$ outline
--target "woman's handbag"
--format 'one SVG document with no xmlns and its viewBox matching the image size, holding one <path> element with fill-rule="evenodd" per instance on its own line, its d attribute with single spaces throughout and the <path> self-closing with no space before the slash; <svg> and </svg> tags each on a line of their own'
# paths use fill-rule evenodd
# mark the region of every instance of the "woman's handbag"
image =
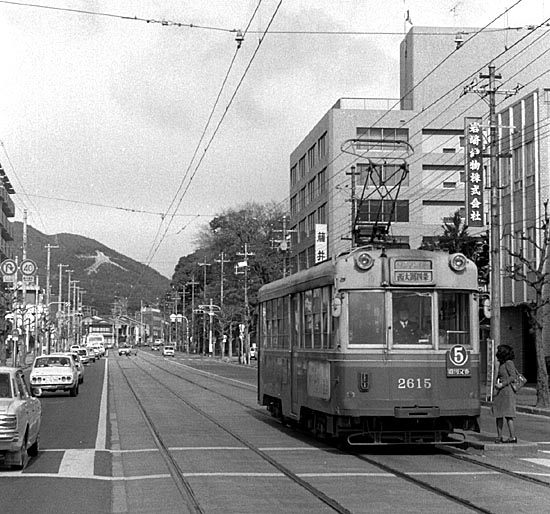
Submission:
<svg viewBox="0 0 550 514">
<path fill-rule="evenodd" d="M 527 380 L 522 374 L 516 371 L 516 378 L 511 382 L 511 386 L 513 390 L 513 391 L 517 393 L 525 384 Z"/>
</svg>

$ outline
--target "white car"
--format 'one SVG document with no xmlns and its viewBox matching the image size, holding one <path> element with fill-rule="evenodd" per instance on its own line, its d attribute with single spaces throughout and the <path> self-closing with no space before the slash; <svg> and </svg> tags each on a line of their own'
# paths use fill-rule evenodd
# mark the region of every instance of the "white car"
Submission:
<svg viewBox="0 0 550 514">
<path fill-rule="evenodd" d="M 78 375 L 78 381 L 81 385 L 84 381 L 84 364 L 81 360 L 79 353 L 75 351 L 68 352 L 56 352 L 49 355 L 63 355 L 68 356 L 73 359 L 75 365 L 77 369 Z"/>
<path fill-rule="evenodd" d="M 19 368 L 7 367 L 0 366 L 0 452 L 4 457 L 3 464 L 20 469 L 24 468 L 27 462 L 27 456 L 37 456 L 39 447 L 39 436 L 41 421 L 41 404 L 39 400 L 31 396 L 23 371 Z"/>
<path fill-rule="evenodd" d="M 164 345 L 162 353 L 164 357 L 169 356 L 174 357 L 175 355 L 175 350 L 174 346 L 168 345 Z"/>
<path fill-rule="evenodd" d="M 35 358 L 30 375 L 30 382 L 32 390 L 34 396 L 40 396 L 45 392 L 69 391 L 70 396 L 74 397 L 78 395 L 79 389 L 79 378 L 77 369 L 73 359 L 65 355 L 44 355 Z"/>
</svg>

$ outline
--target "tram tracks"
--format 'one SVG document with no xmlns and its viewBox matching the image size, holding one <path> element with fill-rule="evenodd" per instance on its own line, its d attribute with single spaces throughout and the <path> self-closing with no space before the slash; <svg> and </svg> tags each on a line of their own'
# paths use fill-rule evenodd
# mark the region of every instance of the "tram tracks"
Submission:
<svg viewBox="0 0 550 514">
<path fill-rule="evenodd" d="M 307 491 L 320 501 L 328 506 L 335 512 L 342 514 L 353 514 L 350 510 L 309 483 L 265 452 L 242 437 L 233 430 L 184 397 L 179 393 L 165 384 L 143 367 L 133 361 L 136 367 L 149 376 L 173 395 L 189 408 L 215 425 L 262 459 L 267 462 L 293 482 Z M 147 414 L 147 410 L 139 398 L 123 367 L 118 364 L 126 383 L 135 398 L 141 412 L 144 417 L 158 447 L 164 459 L 168 465 L 169 471 L 183 499 L 191 509 L 193 513 L 200 514 L 204 513 L 199 500 L 194 493 L 189 482 L 185 477 L 185 475 L 165 444 L 153 419 Z M 158 368 L 165 372 L 165 369 L 154 364 Z M 181 379 L 179 375 L 171 373 Z"/>
<path fill-rule="evenodd" d="M 244 439 L 233 430 L 225 426 L 198 407 L 193 405 L 180 395 L 160 381 L 159 383 L 195 411 L 225 431 L 246 447 L 268 462 L 294 482 L 302 487 L 329 506 L 336 512 L 344 512 L 349 513 L 350 511 L 334 500 L 330 498 L 264 452 Z M 380 462 L 374 458 L 356 454 L 340 447 L 340 450 L 384 472 L 395 476 L 413 485 L 443 498 L 474 512 L 485 514 L 494 514 L 494 512 L 463 497 L 423 480 L 411 473 L 402 471 L 396 467 Z M 457 455 L 442 448 L 448 457 L 516 479 L 524 481 L 534 485 L 550 488 L 550 484 L 542 480 L 490 464 L 481 462 L 463 455 Z M 163 372 L 207 391 L 220 396 L 245 408 L 250 409 L 250 404 L 239 400 L 228 394 L 195 381 L 146 359 L 147 363 L 157 368 Z M 158 381 L 156 377 L 144 368 L 136 363 L 137 368 L 149 375 L 152 379 Z M 232 385 L 240 389 L 249 389 L 248 386 L 233 383 Z M 200 374 L 202 371 L 188 367 Z M 266 414 L 266 418 L 272 418 Z"/>
</svg>

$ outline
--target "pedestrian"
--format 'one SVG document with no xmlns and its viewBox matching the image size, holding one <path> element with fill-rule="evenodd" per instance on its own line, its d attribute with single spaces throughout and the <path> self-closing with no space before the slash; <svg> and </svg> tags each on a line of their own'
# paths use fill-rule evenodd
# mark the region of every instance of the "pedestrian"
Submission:
<svg viewBox="0 0 550 514">
<path fill-rule="evenodd" d="M 514 350 L 508 345 L 499 345 L 497 349 L 496 356 L 498 363 L 498 369 L 493 403 L 492 408 L 492 414 L 496 417 L 497 438 L 494 443 L 517 443 L 517 437 L 515 436 L 514 421 L 516 414 L 516 394 L 511 385 L 518 375 L 513 361 L 514 357 Z M 509 439 L 503 440 L 503 433 L 504 418 L 506 419 L 509 435 Z"/>
</svg>

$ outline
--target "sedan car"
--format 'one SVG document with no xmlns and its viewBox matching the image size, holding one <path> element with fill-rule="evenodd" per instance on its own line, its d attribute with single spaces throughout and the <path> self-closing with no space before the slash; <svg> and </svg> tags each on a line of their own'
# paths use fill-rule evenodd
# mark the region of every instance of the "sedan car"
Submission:
<svg viewBox="0 0 550 514">
<path fill-rule="evenodd" d="M 52 355 L 64 355 L 72 358 L 77 369 L 78 377 L 78 383 L 81 384 L 84 382 L 84 365 L 81 360 L 78 352 L 70 351 L 72 352 L 64 352 L 49 354 Z"/>
<path fill-rule="evenodd" d="M 169 356 L 174 357 L 175 355 L 175 350 L 174 346 L 170 345 L 164 345 L 162 353 L 164 357 Z"/>
<path fill-rule="evenodd" d="M 23 469 L 27 463 L 28 457 L 37 455 L 39 447 L 39 436 L 41 421 L 41 405 L 39 400 L 31 396 L 23 371 L 19 368 L 7 367 L 0 366 L 0 454 L 4 455 L 3 464 L 19 469 Z"/>
<path fill-rule="evenodd" d="M 30 375 L 30 379 L 33 395 L 40 396 L 45 392 L 49 392 L 68 391 L 71 397 L 77 396 L 79 391 L 78 372 L 72 358 L 64 355 L 44 355 L 35 358 Z"/>
<path fill-rule="evenodd" d="M 129 344 L 125 343 L 125 344 L 119 347 L 118 352 L 119 356 L 125 355 L 127 356 L 131 356 L 132 354 L 136 354 L 136 352 Z"/>
</svg>

